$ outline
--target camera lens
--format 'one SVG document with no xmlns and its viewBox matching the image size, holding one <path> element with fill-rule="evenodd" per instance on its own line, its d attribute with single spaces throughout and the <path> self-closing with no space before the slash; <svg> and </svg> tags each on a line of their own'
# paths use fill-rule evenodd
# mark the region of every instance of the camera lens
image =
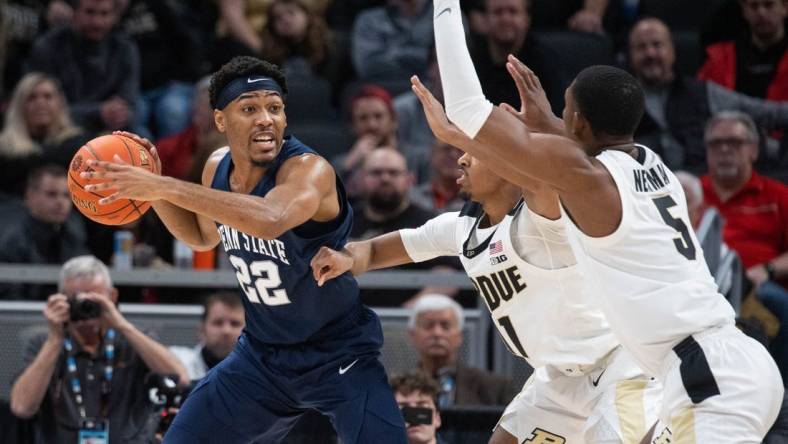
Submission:
<svg viewBox="0 0 788 444">
<path fill-rule="evenodd" d="M 101 306 L 97 303 L 91 300 L 85 299 L 69 299 L 70 311 L 70 317 L 71 321 L 75 321 L 91 319 L 99 317 L 101 313 Z"/>
</svg>

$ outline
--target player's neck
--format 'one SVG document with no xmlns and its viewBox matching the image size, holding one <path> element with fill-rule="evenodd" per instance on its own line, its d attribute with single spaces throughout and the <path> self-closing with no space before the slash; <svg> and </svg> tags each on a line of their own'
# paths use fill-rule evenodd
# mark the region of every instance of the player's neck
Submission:
<svg viewBox="0 0 788 444">
<path fill-rule="evenodd" d="M 623 151 L 628 153 L 634 149 L 634 142 L 633 138 L 630 134 L 629 136 L 605 136 L 596 138 L 588 143 L 589 149 L 586 150 L 589 155 L 595 156 L 605 150 L 614 150 Z"/>
<path fill-rule="evenodd" d="M 230 173 L 228 179 L 231 191 L 247 194 L 257 185 L 266 173 L 268 168 L 255 165 L 250 162 L 237 162 L 233 161 L 233 168 Z"/>
<path fill-rule="evenodd" d="M 494 226 L 501 222 L 517 203 L 520 197 L 519 193 L 505 197 L 508 198 L 492 198 L 483 202 L 481 202 L 483 209 L 489 220 L 490 226 Z"/>
</svg>

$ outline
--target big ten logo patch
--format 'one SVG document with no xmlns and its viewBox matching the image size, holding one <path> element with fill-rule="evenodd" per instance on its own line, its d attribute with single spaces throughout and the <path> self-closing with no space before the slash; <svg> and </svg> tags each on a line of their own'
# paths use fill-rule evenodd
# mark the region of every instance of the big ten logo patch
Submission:
<svg viewBox="0 0 788 444">
<path fill-rule="evenodd" d="M 652 442 L 652 444 L 672 444 L 672 433 L 669 428 L 665 427 L 658 436 L 656 436 Z"/>
<path fill-rule="evenodd" d="M 539 428 L 535 428 L 531 433 L 531 437 L 525 440 L 522 444 L 530 443 L 533 444 L 565 444 L 566 440 L 565 438 L 555 434 Z"/>
</svg>

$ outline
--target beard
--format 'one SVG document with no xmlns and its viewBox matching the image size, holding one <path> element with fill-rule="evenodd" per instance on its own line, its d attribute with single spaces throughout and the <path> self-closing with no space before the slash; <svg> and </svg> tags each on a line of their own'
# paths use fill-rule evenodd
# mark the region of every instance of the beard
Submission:
<svg viewBox="0 0 788 444">
<path fill-rule="evenodd" d="M 398 209 L 402 204 L 404 200 L 404 195 L 394 191 L 385 192 L 377 191 L 372 191 L 368 198 L 368 205 L 375 211 L 383 213 L 390 213 Z"/>
</svg>

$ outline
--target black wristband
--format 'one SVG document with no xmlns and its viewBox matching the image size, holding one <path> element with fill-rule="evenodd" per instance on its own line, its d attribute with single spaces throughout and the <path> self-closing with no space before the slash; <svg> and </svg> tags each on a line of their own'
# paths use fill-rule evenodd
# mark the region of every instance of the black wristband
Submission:
<svg viewBox="0 0 788 444">
<path fill-rule="evenodd" d="M 765 271 L 767 272 L 768 280 L 771 281 L 775 281 L 776 279 L 776 269 L 773 263 L 772 262 L 768 262 L 764 264 Z"/>
</svg>

